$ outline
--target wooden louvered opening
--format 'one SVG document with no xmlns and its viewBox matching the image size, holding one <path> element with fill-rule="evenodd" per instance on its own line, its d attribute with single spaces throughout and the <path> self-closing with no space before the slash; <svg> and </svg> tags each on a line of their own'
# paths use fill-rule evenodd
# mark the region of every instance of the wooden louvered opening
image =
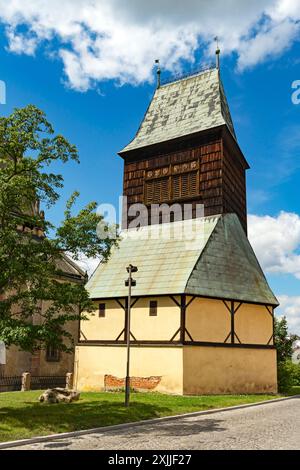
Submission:
<svg viewBox="0 0 300 470">
<path fill-rule="evenodd" d="M 185 198 L 197 196 L 199 192 L 198 177 L 198 170 L 160 178 L 154 178 L 145 182 L 145 204 L 151 204 L 167 202 L 174 200 L 185 199 Z"/>
<path fill-rule="evenodd" d="M 198 190 L 197 179 L 198 171 L 193 172 L 185 173 L 178 175 L 174 175 L 172 179 L 172 193 L 173 199 L 179 199 L 198 195 Z"/>
<path fill-rule="evenodd" d="M 155 203 L 159 203 L 164 201 L 168 201 L 170 199 L 169 192 L 169 177 L 165 177 L 167 178 L 153 179 L 155 180 L 146 181 L 146 193 L 145 195 L 147 204 Z"/>
</svg>

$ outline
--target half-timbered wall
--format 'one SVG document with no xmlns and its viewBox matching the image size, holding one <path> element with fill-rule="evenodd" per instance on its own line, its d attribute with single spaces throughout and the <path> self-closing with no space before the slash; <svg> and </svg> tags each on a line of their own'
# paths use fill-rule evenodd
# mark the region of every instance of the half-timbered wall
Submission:
<svg viewBox="0 0 300 470">
<path fill-rule="evenodd" d="M 133 299 L 131 313 L 131 341 L 169 341 L 180 326 L 180 308 L 167 296 L 165 297 L 157 297 Z M 101 303 L 105 303 L 105 317 L 99 317 L 98 308 L 93 314 L 89 314 L 89 320 L 81 322 L 81 341 L 87 340 L 92 341 L 125 341 L 126 315 L 126 299 L 101 299 Z M 150 315 L 150 301 L 157 301 L 157 315 L 154 316 Z"/>
<path fill-rule="evenodd" d="M 271 306 L 216 299 L 204 298 L 186 295 L 132 298 L 130 338 L 131 342 L 131 367 L 130 372 L 133 382 L 137 388 L 172 393 L 188 394 L 211 393 L 269 393 L 277 391 L 276 366 L 276 351 L 273 344 L 273 310 Z M 90 320 L 81 322 L 81 336 L 76 349 L 75 368 L 75 379 L 79 390 L 105 390 L 122 388 L 124 384 L 126 360 L 126 299 L 99 299 L 96 304 L 102 308 L 90 316 Z M 157 309 L 151 309 L 152 302 L 157 302 Z"/>
<path fill-rule="evenodd" d="M 132 299 L 130 335 L 132 344 L 152 343 L 161 344 L 173 344 L 178 343 L 190 345 L 214 344 L 220 346 L 243 346 L 269 348 L 273 346 L 273 310 L 271 306 L 216 299 L 204 298 L 185 295 L 178 296 L 141 297 Z M 93 314 L 88 314 L 90 320 L 81 322 L 81 331 L 80 340 L 81 344 L 104 343 L 118 344 L 125 343 L 127 327 L 127 306 L 126 299 L 101 299 L 96 305 L 105 305 L 105 315 L 100 317 L 98 308 Z M 150 301 L 155 301 L 157 305 L 156 315 L 151 315 L 150 306 Z"/>
</svg>

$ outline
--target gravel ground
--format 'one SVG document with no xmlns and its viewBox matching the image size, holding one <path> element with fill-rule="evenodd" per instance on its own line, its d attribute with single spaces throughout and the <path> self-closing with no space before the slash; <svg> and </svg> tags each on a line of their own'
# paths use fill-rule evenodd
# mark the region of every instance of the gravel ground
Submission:
<svg viewBox="0 0 300 470">
<path fill-rule="evenodd" d="M 248 449 L 252 450 L 265 449 L 300 449 L 300 398 L 296 397 L 289 400 L 236 410 L 233 410 L 195 417 L 185 417 L 172 421 L 164 421 L 154 424 L 144 424 L 140 426 L 133 427 L 129 425 L 126 429 L 115 430 L 34 444 L 14 448 L 19 451 L 27 449 L 34 450 L 60 450 L 85 450 L 89 449 L 106 450 L 130 450 L 147 449 L 152 450 L 163 449 L 167 450 L 178 449 L 194 450 L 235 449 Z"/>
</svg>

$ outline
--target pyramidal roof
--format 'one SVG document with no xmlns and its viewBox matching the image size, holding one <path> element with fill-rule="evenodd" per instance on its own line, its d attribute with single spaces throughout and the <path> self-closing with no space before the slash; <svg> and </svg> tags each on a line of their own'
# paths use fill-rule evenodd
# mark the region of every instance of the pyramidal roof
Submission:
<svg viewBox="0 0 300 470">
<path fill-rule="evenodd" d="M 156 89 L 153 97 L 135 137 L 120 153 L 159 143 L 213 128 L 225 124 L 235 139 L 236 138 L 232 120 L 218 69 L 212 68 L 191 76 L 163 85 Z"/>
<path fill-rule="evenodd" d="M 111 256 L 107 262 L 100 263 L 87 285 L 91 298 L 96 299 L 128 296 L 128 290 L 125 286 L 124 281 L 127 276 L 126 267 L 130 264 L 136 265 L 139 271 L 133 275 L 137 283 L 133 289 L 132 296 L 147 296 L 185 294 L 261 303 L 271 305 L 278 305 L 278 302 L 271 290 L 236 214 L 220 215 L 143 227 L 124 231 L 118 246 L 113 249 Z"/>
</svg>

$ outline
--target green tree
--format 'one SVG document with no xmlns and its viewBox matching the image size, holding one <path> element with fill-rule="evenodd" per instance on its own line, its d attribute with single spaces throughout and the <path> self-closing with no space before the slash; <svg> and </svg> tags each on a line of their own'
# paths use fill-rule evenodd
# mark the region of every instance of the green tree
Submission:
<svg viewBox="0 0 300 470">
<path fill-rule="evenodd" d="M 275 346 L 277 350 L 277 362 L 283 362 L 287 360 L 291 359 L 292 354 L 293 350 L 292 347 L 293 343 L 298 336 L 289 334 L 287 321 L 285 316 L 280 319 L 275 318 L 274 331 L 275 341 Z"/>
<path fill-rule="evenodd" d="M 63 136 L 55 134 L 44 113 L 33 105 L 20 109 L 16 109 L 9 117 L 0 117 L 0 338 L 8 346 L 13 345 L 30 352 L 44 348 L 50 344 L 64 351 L 70 351 L 73 347 L 71 335 L 66 331 L 66 323 L 83 317 L 82 311 L 93 311 L 93 305 L 83 283 L 61 282 L 62 271 L 58 268 L 60 259 L 67 253 L 71 253 L 73 258 L 78 260 L 80 256 L 107 258 L 115 241 L 108 236 L 104 239 L 99 239 L 96 232 L 97 224 L 104 223 L 103 218 L 95 212 L 97 202 L 92 202 L 75 214 L 74 205 L 79 193 L 75 192 L 68 201 L 64 219 L 59 227 L 55 227 L 39 209 L 39 202 L 48 208 L 55 204 L 59 198 L 59 191 L 63 186 L 63 176 L 50 171 L 51 164 L 57 162 L 66 163 L 72 161 L 79 163 L 77 148 L 68 142 Z M 42 311 L 41 305 L 47 301 L 48 308 Z"/>
<path fill-rule="evenodd" d="M 275 316 L 274 331 L 275 344 L 277 351 L 277 366 L 278 388 L 281 393 L 288 393 L 293 386 L 298 384 L 297 383 L 299 372 L 299 366 L 292 363 L 291 359 L 293 350 L 293 343 L 298 337 L 297 335 L 289 334 L 287 321 L 285 316 L 278 320 Z"/>
</svg>

